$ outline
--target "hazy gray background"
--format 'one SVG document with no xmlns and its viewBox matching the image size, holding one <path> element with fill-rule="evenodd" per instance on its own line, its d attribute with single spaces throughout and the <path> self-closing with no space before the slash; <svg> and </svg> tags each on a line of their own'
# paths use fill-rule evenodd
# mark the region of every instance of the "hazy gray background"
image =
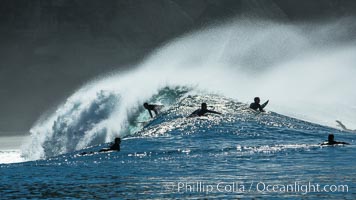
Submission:
<svg viewBox="0 0 356 200">
<path fill-rule="evenodd" d="M 95 0 L 0 0 L 0 135 L 11 135 L 22 134 L 27 131 L 38 118 L 45 112 L 52 109 L 83 84 L 99 75 L 122 69 L 126 69 L 138 62 L 155 48 L 163 44 L 167 41 L 181 34 L 234 16 L 241 17 L 250 16 L 285 21 L 321 21 L 356 15 L 356 1 L 350 0 L 221 0 L 107 0 L 103 1 Z"/>
</svg>

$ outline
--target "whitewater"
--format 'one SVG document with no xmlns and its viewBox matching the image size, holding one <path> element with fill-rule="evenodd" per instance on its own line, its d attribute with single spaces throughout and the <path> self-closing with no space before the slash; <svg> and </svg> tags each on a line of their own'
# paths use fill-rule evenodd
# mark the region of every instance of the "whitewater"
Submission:
<svg viewBox="0 0 356 200">
<path fill-rule="evenodd" d="M 28 162 L 0 166 L 9 175 L 2 178 L 2 189 L 8 188 L 5 197 L 23 198 L 29 195 L 38 198 L 97 198 L 147 198 L 149 193 L 153 199 L 190 198 L 204 197 L 211 198 L 236 198 L 262 195 L 268 198 L 283 198 L 309 194 L 311 198 L 325 197 L 329 199 L 338 198 L 352 199 L 355 194 L 354 132 L 337 130 L 335 120 L 340 120 L 351 129 L 356 129 L 356 93 L 354 89 L 356 69 L 356 54 L 355 41 L 345 27 L 350 28 L 350 18 L 326 24 L 294 24 L 256 20 L 232 20 L 221 25 L 215 25 L 181 36 L 159 48 L 130 70 L 103 75 L 85 85 L 64 101 L 53 114 L 42 116 L 30 130 L 31 136 L 22 146 L 21 157 Z M 313 192 L 302 190 L 271 192 L 261 189 L 268 183 L 276 185 L 303 185 L 310 184 L 333 185 L 339 190 L 331 193 L 328 189 Z M 83 156 L 81 152 L 96 152 L 116 137 L 123 138 L 121 151 L 107 154 L 94 153 Z M 209 108 L 223 114 L 194 118 L 185 118 L 204 102 L 208 103 Z M 151 120 L 142 106 L 144 102 L 165 105 L 160 115 Z M 265 113 L 252 112 L 248 106 L 256 95 L 263 101 L 270 100 Z M 329 133 L 335 133 L 336 140 L 347 141 L 352 145 L 336 147 L 320 147 L 320 143 L 326 140 Z M 240 190 L 225 191 L 235 182 L 240 182 Z M 14 180 L 33 177 L 33 173 L 38 179 L 30 179 L 24 183 L 15 183 Z M 250 190 L 241 189 L 241 185 L 250 185 Z M 340 185 L 347 185 L 347 190 L 341 191 Z M 12 180 L 12 175 L 25 171 Z M 145 127 L 141 122 L 150 122 Z M 49 188 L 43 192 L 43 187 Z"/>
<path fill-rule="evenodd" d="M 147 101 L 162 88 L 172 86 L 191 87 L 195 90 L 203 90 L 235 99 L 240 102 L 249 103 L 255 96 L 259 96 L 263 99 L 270 99 L 269 109 L 281 114 L 328 126 L 335 127 L 335 120 L 340 120 L 352 128 L 356 128 L 356 94 L 353 88 L 355 84 L 356 64 L 354 41 L 339 42 L 342 22 L 316 27 L 258 21 L 237 21 L 185 35 L 165 45 L 153 53 L 133 70 L 114 74 L 92 82 L 88 84 L 76 92 L 61 105 L 53 115 L 39 121 L 30 131 L 32 135 L 32 141 L 25 145 L 23 152 L 23 156 L 30 159 L 44 158 L 48 150 L 50 155 L 55 155 L 81 149 L 87 146 L 111 141 L 114 136 L 122 136 L 129 134 L 127 130 L 132 116 L 139 109 L 143 102 Z M 43 149 L 47 145 L 51 145 L 51 149 Z M 165 103 L 157 101 L 152 103 Z"/>
</svg>

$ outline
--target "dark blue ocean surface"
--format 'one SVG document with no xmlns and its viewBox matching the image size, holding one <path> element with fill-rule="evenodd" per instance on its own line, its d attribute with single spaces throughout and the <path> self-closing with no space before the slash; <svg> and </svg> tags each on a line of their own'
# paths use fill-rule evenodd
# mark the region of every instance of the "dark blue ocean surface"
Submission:
<svg viewBox="0 0 356 200">
<path fill-rule="evenodd" d="M 270 112 L 262 113 L 252 111 L 245 105 L 224 97 L 213 95 L 185 96 L 164 109 L 162 113 L 147 125 L 137 124 L 135 131 L 123 137 L 120 152 L 96 153 L 110 144 L 95 145 L 88 148 L 51 157 L 47 156 L 39 160 L 13 164 L 0 165 L 1 174 L 0 191 L 2 199 L 36 198 L 75 199 L 111 199 L 195 199 L 199 198 L 214 199 L 235 199 L 239 198 L 294 199 L 356 199 L 356 170 L 354 133 L 344 132 Z M 193 118 L 185 118 L 199 106 L 201 102 L 207 102 L 210 109 L 222 112 L 222 115 L 211 115 Z M 319 146 L 331 132 L 337 141 L 347 141 L 352 145 L 330 146 Z"/>
</svg>

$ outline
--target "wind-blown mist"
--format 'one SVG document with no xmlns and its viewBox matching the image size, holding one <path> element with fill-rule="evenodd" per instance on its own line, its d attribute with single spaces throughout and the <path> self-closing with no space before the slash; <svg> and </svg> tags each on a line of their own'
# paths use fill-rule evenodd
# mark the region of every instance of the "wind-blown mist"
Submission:
<svg viewBox="0 0 356 200">
<path fill-rule="evenodd" d="M 114 136 L 128 134 L 130 118 L 138 112 L 143 102 L 148 100 L 162 88 L 168 86 L 188 86 L 211 93 L 215 93 L 234 98 L 239 101 L 246 103 L 251 102 L 255 96 L 259 96 L 263 101 L 270 98 L 269 110 L 290 116 L 325 125 L 334 126 L 334 122 L 337 118 L 351 127 L 355 127 L 356 111 L 356 93 L 352 87 L 356 84 L 354 77 L 356 73 L 356 52 L 355 41 L 348 41 L 344 39 L 350 37 L 344 23 L 301 25 L 283 24 L 271 22 L 254 20 L 239 20 L 185 35 L 167 44 L 154 52 L 132 71 L 117 74 L 94 81 L 80 89 L 70 97 L 49 117 L 39 121 L 31 130 L 32 138 L 30 142 L 24 146 L 22 155 L 28 159 L 37 159 L 77 150 L 87 146 L 111 141 Z"/>
</svg>

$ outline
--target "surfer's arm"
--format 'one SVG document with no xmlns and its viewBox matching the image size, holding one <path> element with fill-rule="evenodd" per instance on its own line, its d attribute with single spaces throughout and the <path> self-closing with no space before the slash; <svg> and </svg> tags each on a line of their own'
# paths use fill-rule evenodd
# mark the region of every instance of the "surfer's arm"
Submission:
<svg viewBox="0 0 356 200">
<path fill-rule="evenodd" d="M 151 110 L 148 110 L 148 111 L 150 115 L 152 119 L 153 117 Z"/>
<path fill-rule="evenodd" d="M 268 99 L 266 102 L 261 105 L 258 105 L 260 112 L 265 112 L 264 108 L 265 108 L 269 101 Z"/>
<path fill-rule="evenodd" d="M 260 105 L 259 107 L 259 111 L 261 112 L 265 112 L 265 111 Z"/>
<path fill-rule="evenodd" d="M 350 143 L 344 142 L 342 142 L 343 144 L 350 145 Z"/>
<path fill-rule="evenodd" d="M 187 118 L 191 118 L 197 116 L 196 114 L 192 113 L 188 116 L 187 117 Z"/>
<path fill-rule="evenodd" d="M 336 142 L 336 144 L 340 144 L 351 145 L 349 143 L 345 142 Z"/>
<path fill-rule="evenodd" d="M 206 111 L 210 113 L 219 114 L 220 115 L 222 113 L 210 110 L 208 110 Z"/>
<path fill-rule="evenodd" d="M 198 115 L 199 111 L 201 110 L 199 109 L 197 110 L 196 110 L 188 116 L 188 118 L 193 117 L 199 116 Z"/>
</svg>

